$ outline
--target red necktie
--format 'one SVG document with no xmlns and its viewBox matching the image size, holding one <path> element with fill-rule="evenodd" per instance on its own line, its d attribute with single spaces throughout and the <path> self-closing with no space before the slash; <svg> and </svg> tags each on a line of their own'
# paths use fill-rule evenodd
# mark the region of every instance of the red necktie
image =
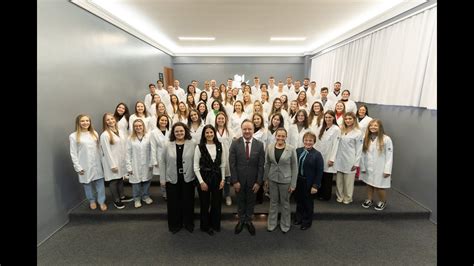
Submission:
<svg viewBox="0 0 474 266">
<path fill-rule="evenodd" d="M 248 161 L 250 156 L 249 151 L 249 143 L 251 142 L 247 141 L 246 142 L 246 158 Z"/>
</svg>

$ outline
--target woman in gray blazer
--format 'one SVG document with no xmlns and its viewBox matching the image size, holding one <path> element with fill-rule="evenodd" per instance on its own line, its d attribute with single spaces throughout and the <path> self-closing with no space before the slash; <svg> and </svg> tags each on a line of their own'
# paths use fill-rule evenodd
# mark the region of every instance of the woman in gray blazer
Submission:
<svg viewBox="0 0 474 266">
<path fill-rule="evenodd" d="M 276 143 L 269 144 L 266 151 L 264 173 L 266 188 L 269 188 L 270 196 L 270 205 L 267 228 L 269 232 L 274 231 L 277 225 L 278 213 L 279 206 L 281 206 L 281 212 L 280 228 L 283 233 L 289 232 L 291 225 L 290 195 L 296 188 L 298 170 L 296 150 L 293 146 L 286 144 L 287 132 L 284 128 L 278 128 L 275 133 Z"/>
<path fill-rule="evenodd" d="M 194 228 L 193 215 L 194 217 L 194 182 L 195 176 L 193 166 L 193 160 L 195 148 L 195 144 L 191 136 L 190 131 L 186 125 L 182 122 L 176 122 L 173 126 L 170 133 L 169 141 L 164 148 L 160 160 L 160 181 L 161 185 L 166 187 L 167 201 L 167 207 L 168 225 L 169 229 L 173 234 L 178 232 L 184 226 L 189 232 L 193 232 Z"/>
</svg>

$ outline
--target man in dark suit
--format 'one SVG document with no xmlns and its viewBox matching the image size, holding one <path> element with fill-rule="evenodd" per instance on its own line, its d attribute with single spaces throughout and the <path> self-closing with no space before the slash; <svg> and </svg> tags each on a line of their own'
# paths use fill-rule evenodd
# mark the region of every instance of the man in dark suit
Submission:
<svg viewBox="0 0 474 266">
<path fill-rule="evenodd" d="M 229 159 L 231 175 L 231 181 L 236 192 L 238 209 L 239 221 L 235 228 L 235 234 L 240 233 L 245 225 L 246 225 L 251 235 L 255 235 L 255 228 L 251 221 L 256 200 L 256 194 L 263 182 L 264 166 L 265 155 L 263 143 L 253 138 L 254 126 L 250 120 L 246 119 L 241 123 L 242 137 L 232 142 L 229 153 Z"/>
</svg>

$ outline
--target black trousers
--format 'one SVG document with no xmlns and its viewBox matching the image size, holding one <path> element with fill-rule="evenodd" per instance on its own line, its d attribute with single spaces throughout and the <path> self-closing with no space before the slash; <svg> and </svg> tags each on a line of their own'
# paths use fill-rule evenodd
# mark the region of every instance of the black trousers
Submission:
<svg viewBox="0 0 474 266">
<path fill-rule="evenodd" d="M 207 231 L 211 228 L 217 231 L 220 230 L 221 224 L 221 214 L 222 194 L 222 190 L 219 190 L 219 187 L 212 187 L 214 188 L 209 187 L 208 191 L 202 191 L 200 186 L 198 184 L 198 191 L 200 202 L 200 229 L 203 231 Z"/>
<path fill-rule="evenodd" d="M 194 229 L 194 224 L 193 220 L 194 212 L 194 181 L 187 183 L 182 178 L 178 178 L 178 182 L 175 184 L 168 182 L 166 184 L 167 202 L 167 206 L 168 226 L 170 231 L 181 229 L 183 225 L 188 229 Z"/>
<path fill-rule="evenodd" d="M 256 201 L 256 194 L 252 192 L 252 187 L 250 187 L 246 184 L 241 184 L 241 189 L 237 194 L 236 192 L 239 220 L 240 222 L 244 223 L 252 221 L 252 217 L 254 213 L 254 209 Z"/>
<path fill-rule="evenodd" d="M 321 182 L 321 186 L 316 195 L 317 198 L 323 200 L 328 201 L 331 199 L 332 191 L 332 185 L 333 177 L 334 173 L 329 173 L 323 172 L 323 174 Z"/>
<path fill-rule="evenodd" d="M 123 179 L 121 178 L 117 179 L 116 179 L 109 181 L 109 188 L 112 194 L 115 203 L 116 202 L 120 202 L 120 198 L 124 195 L 123 183 Z"/>
<path fill-rule="evenodd" d="M 310 192 L 311 187 L 307 183 L 306 179 L 298 177 L 297 184 L 295 192 L 296 206 L 296 214 L 295 220 L 302 223 L 302 226 L 311 226 L 313 218 L 314 208 L 314 203 L 313 198 Z"/>
</svg>

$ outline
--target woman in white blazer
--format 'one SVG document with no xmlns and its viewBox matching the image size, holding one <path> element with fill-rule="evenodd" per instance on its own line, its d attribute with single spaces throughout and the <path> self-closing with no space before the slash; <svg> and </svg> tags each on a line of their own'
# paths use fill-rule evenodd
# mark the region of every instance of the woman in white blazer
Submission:
<svg viewBox="0 0 474 266">
<path fill-rule="evenodd" d="M 152 136 L 146 130 L 144 121 L 138 117 L 133 123 L 133 130 L 127 141 L 126 166 L 129 176 L 129 181 L 132 185 L 132 188 L 135 208 L 139 208 L 142 206 L 141 201 L 142 200 L 147 204 L 151 204 L 153 201 L 150 196 L 149 191 L 152 175 L 151 148 L 150 140 Z"/>
<path fill-rule="evenodd" d="M 169 137 L 170 120 L 168 114 L 162 114 L 157 116 L 158 121 L 155 129 L 151 133 L 151 137 L 150 141 L 151 147 L 151 159 L 153 167 L 153 171 L 152 172 L 153 176 L 157 176 L 160 177 L 160 170 L 159 159 L 165 146 L 168 141 Z M 160 186 L 162 196 L 164 200 L 167 200 L 166 189 Z"/>
<path fill-rule="evenodd" d="M 102 162 L 105 180 L 109 182 L 109 188 L 113 197 L 114 205 L 117 209 L 121 209 L 125 208 L 125 204 L 122 202 L 128 202 L 132 200 L 132 197 L 125 196 L 123 188 L 123 180 L 127 174 L 125 158 L 126 154 L 126 146 L 127 138 L 125 132 L 119 130 L 113 113 L 105 113 L 103 117 L 103 132 L 100 136 L 100 145 L 102 152 Z"/>
<path fill-rule="evenodd" d="M 244 120 L 249 118 L 248 114 L 244 111 L 244 105 L 242 101 L 238 100 L 234 102 L 234 109 L 233 113 L 229 116 L 229 123 L 233 132 L 237 138 L 241 136 L 242 136 L 241 127 L 241 125 Z"/>
<path fill-rule="evenodd" d="M 193 159 L 196 144 L 192 140 L 190 132 L 187 126 L 183 122 L 178 122 L 173 125 L 170 134 L 169 141 L 166 145 L 160 157 L 160 181 L 161 185 L 166 187 L 167 195 L 167 205 L 168 227 L 173 234 L 178 232 L 184 226 L 188 231 L 192 233 L 194 229 L 193 212 L 194 214 L 194 183 L 195 177 L 193 165 Z"/>
<path fill-rule="evenodd" d="M 367 106 L 363 104 L 359 106 L 357 113 L 357 118 L 360 130 L 361 130 L 363 136 L 365 136 L 365 135 L 369 122 L 373 120 L 372 119 L 369 115 Z"/>
<path fill-rule="evenodd" d="M 337 171 L 334 165 L 338 149 L 341 131 L 336 121 L 336 116 L 334 111 L 329 110 L 324 113 L 324 121 L 321 128 L 318 136 L 318 140 L 314 146 L 314 148 L 320 152 L 323 158 L 324 163 L 323 176 L 321 182 L 321 186 L 316 195 L 317 199 L 327 201 L 329 201 L 332 195 L 332 183 L 334 176 Z"/>
<path fill-rule="evenodd" d="M 143 102 L 139 101 L 137 101 L 135 105 L 135 113 L 130 116 L 129 121 L 129 134 L 132 134 L 134 121 L 139 118 L 144 122 L 145 129 L 147 132 L 152 130 L 154 126 L 153 127 L 153 122 L 148 114 L 145 106 Z"/>
<path fill-rule="evenodd" d="M 393 144 L 391 138 L 385 134 L 382 122 L 378 119 L 374 119 L 369 124 L 364 140 L 361 164 L 361 178 L 367 185 L 367 198 L 362 205 L 364 208 L 368 208 L 372 206 L 373 193 L 376 192 L 379 198 L 379 202 L 373 209 L 380 211 L 386 207 L 386 189 L 391 187 L 391 174 L 393 158 Z"/>
<path fill-rule="evenodd" d="M 126 104 L 122 102 L 116 106 L 114 113 L 114 116 L 117 123 L 118 129 L 125 134 L 127 138 L 129 134 L 128 126 L 129 128 L 129 124 L 128 122 L 130 117 L 130 113 L 128 108 Z"/>
<path fill-rule="evenodd" d="M 345 107 L 345 111 L 347 112 L 351 112 L 356 113 L 357 111 L 357 107 L 354 101 L 349 99 L 350 95 L 350 91 L 346 89 L 346 90 L 343 91 L 341 95 L 342 95 L 341 99 L 339 100 L 342 101 L 344 103 Z"/>
<path fill-rule="evenodd" d="M 290 197 L 291 193 L 295 191 L 297 182 L 298 168 L 296 150 L 293 146 L 286 144 L 287 134 L 286 130 L 283 128 L 276 129 L 276 143 L 269 144 L 265 153 L 265 164 L 264 169 L 265 187 L 269 190 L 270 198 L 269 217 L 268 215 L 267 229 L 269 232 L 274 231 L 277 226 L 278 212 L 279 208 L 281 208 L 280 230 L 284 233 L 289 232 L 291 225 L 291 218 Z"/>
<path fill-rule="evenodd" d="M 317 136 L 318 136 L 321 129 L 324 121 L 324 109 L 321 103 L 317 101 L 315 101 L 312 105 L 308 117 L 308 122 L 311 129 L 313 133 Z"/>
<path fill-rule="evenodd" d="M 344 122 L 341 128 L 341 134 L 335 164 L 337 172 L 336 177 L 336 192 L 337 202 L 341 202 L 345 204 L 351 203 L 353 194 L 354 184 L 356 169 L 359 165 L 362 151 L 362 146 L 363 138 L 361 132 L 358 127 L 357 119 L 353 112 L 349 112 L 344 115 Z"/>
<path fill-rule="evenodd" d="M 222 143 L 223 148 L 226 152 L 224 153 L 225 159 L 224 157 L 225 167 L 224 173 L 225 177 L 224 192 L 224 197 L 226 201 L 226 205 L 228 206 L 232 205 L 232 200 L 230 196 L 230 174 L 229 153 L 230 147 L 232 142 L 235 137 L 235 135 L 232 130 L 228 125 L 228 118 L 225 112 L 219 112 L 216 117 L 215 121 L 216 127 L 216 132 L 218 140 Z"/>
<path fill-rule="evenodd" d="M 296 114 L 294 121 L 290 128 L 288 132 L 288 139 L 289 139 L 288 143 L 297 149 L 297 148 L 304 147 L 303 139 L 303 135 L 310 130 L 308 122 L 308 118 L 306 110 L 302 109 L 299 109 Z"/>
<path fill-rule="evenodd" d="M 201 138 L 201 134 L 204 127 L 204 124 L 202 120 L 199 115 L 198 111 L 194 109 L 190 109 L 188 116 L 187 123 L 187 125 L 190 131 L 193 141 L 197 144 L 199 144 Z"/>
<path fill-rule="evenodd" d="M 78 175 L 79 182 L 83 184 L 86 196 L 89 201 L 91 209 L 97 209 L 96 198 L 93 189 L 95 189 L 97 193 L 97 200 L 102 211 L 108 210 L 105 201 L 105 196 L 104 177 L 101 160 L 99 145 L 99 137 L 97 132 L 93 128 L 91 120 L 88 115 L 81 114 L 76 117 L 75 126 L 75 131 L 69 135 L 70 149 L 70 154 L 74 168 Z"/>
</svg>

